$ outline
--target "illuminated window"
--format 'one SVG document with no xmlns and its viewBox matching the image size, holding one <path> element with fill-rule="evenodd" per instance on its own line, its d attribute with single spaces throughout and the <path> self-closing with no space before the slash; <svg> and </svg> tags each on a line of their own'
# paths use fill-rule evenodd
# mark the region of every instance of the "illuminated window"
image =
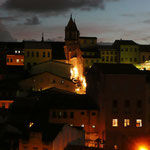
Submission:
<svg viewBox="0 0 150 150">
<path fill-rule="evenodd" d="M 19 63 L 19 59 L 16 59 L 16 62 Z"/>
<path fill-rule="evenodd" d="M 136 127 L 142 127 L 142 119 L 136 119 Z"/>
<path fill-rule="evenodd" d="M 20 53 L 20 50 L 17 52 Z"/>
<path fill-rule="evenodd" d="M 118 125 L 118 119 L 112 119 L 112 125 L 113 127 L 117 127 Z"/>
<path fill-rule="evenodd" d="M 17 53 L 17 50 L 15 50 L 15 53 Z"/>
<path fill-rule="evenodd" d="M 24 62 L 23 58 L 22 60 L 21 58 L 21 62 Z"/>
<path fill-rule="evenodd" d="M 124 119 L 124 127 L 126 127 L 130 126 L 130 119 Z"/>
<path fill-rule="evenodd" d="M 84 124 L 83 124 L 80 126 L 84 128 Z"/>
<path fill-rule="evenodd" d="M 118 150 L 118 146 L 116 145 L 114 145 L 114 150 Z"/>
<path fill-rule="evenodd" d="M 32 122 L 30 122 L 29 125 L 29 127 L 32 127 L 34 123 Z"/>
<path fill-rule="evenodd" d="M 62 112 L 59 112 L 58 115 L 60 119 L 62 116 Z"/>
<path fill-rule="evenodd" d="M 97 126 L 93 125 L 92 124 L 92 128 L 95 128 Z"/>
</svg>

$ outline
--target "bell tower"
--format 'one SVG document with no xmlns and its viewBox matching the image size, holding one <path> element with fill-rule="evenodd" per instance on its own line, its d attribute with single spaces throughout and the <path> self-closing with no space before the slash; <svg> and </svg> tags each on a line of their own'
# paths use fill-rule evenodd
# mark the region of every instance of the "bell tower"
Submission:
<svg viewBox="0 0 150 150">
<path fill-rule="evenodd" d="M 66 27 L 65 28 L 65 41 L 66 45 L 68 45 L 78 43 L 78 39 L 80 34 L 78 29 L 77 28 L 75 21 L 75 19 L 73 22 L 72 16 L 71 14 L 70 19 Z"/>
</svg>

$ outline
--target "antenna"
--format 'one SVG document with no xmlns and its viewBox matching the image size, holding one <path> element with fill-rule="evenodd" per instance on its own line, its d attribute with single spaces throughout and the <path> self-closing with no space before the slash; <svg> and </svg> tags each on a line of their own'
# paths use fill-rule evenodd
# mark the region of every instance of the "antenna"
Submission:
<svg viewBox="0 0 150 150">
<path fill-rule="evenodd" d="M 42 31 L 42 42 L 44 42 L 44 35 Z"/>
</svg>

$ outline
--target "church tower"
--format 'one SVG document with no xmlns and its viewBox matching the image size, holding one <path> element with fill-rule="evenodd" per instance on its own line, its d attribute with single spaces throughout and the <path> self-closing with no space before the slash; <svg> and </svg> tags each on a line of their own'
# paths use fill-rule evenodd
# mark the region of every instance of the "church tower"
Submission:
<svg viewBox="0 0 150 150">
<path fill-rule="evenodd" d="M 65 41 L 66 45 L 75 44 L 79 43 L 78 42 L 78 39 L 80 34 L 78 29 L 77 28 L 75 21 L 75 19 L 73 22 L 72 16 L 71 14 L 70 19 L 66 27 L 65 28 Z"/>
</svg>

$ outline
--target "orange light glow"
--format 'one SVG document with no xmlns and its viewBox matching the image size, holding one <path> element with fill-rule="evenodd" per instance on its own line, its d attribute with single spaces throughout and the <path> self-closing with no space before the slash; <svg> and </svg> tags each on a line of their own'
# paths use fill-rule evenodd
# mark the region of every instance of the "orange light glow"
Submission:
<svg viewBox="0 0 150 150">
<path fill-rule="evenodd" d="M 77 86 L 75 90 L 76 93 L 81 94 L 85 94 L 86 92 L 86 88 L 87 84 L 86 86 L 86 80 L 84 76 L 79 74 L 79 72 L 77 66 L 76 66 L 72 68 L 71 68 L 70 72 L 71 74 L 70 78 Z"/>
<path fill-rule="evenodd" d="M 139 146 L 138 150 L 147 150 L 149 149 L 145 146 Z"/>
</svg>

